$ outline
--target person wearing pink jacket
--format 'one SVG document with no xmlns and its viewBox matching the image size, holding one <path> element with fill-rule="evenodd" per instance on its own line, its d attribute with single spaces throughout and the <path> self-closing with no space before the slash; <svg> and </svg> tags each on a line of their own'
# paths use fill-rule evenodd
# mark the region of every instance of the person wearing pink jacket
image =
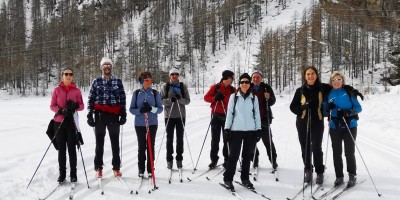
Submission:
<svg viewBox="0 0 400 200">
<path fill-rule="evenodd" d="M 75 121 L 74 118 L 75 111 L 81 111 L 84 109 L 84 105 L 80 89 L 72 82 L 73 78 L 73 69 L 67 68 L 62 71 L 62 82 L 53 90 L 50 109 L 55 112 L 54 121 L 54 131 L 56 135 L 56 142 L 58 146 L 59 178 L 56 180 L 61 183 L 65 181 L 66 175 L 66 150 L 68 145 L 68 150 L 70 166 L 70 182 L 77 182 L 77 155 L 75 147 L 78 141 Z"/>
</svg>

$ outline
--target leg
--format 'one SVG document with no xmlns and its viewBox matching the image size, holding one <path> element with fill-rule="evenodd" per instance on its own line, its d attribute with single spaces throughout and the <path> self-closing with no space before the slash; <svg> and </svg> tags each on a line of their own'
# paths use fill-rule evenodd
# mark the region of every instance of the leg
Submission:
<svg viewBox="0 0 400 200">
<path fill-rule="evenodd" d="M 168 124 L 166 124 L 166 135 L 167 133 L 166 142 L 166 150 L 167 150 L 166 154 L 166 158 L 167 162 L 173 160 L 173 155 L 172 155 L 174 152 L 173 145 L 174 133 L 175 123 L 175 118 L 170 118 Z M 168 119 L 166 117 L 165 119 L 165 123 L 167 123 Z"/>
<path fill-rule="evenodd" d="M 119 143 L 120 125 L 117 123 L 112 123 L 108 125 L 107 126 L 107 127 L 109 134 L 111 144 L 112 152 L 112 161 L 113 169 L 115 170 L 119 170 L 120 168 L 121 161 L 120 160 L 120 154 L 119 156 L 120 150 Z"/>
<path fill-rule="evenodd" d="M 312 147 L 314 162 L 315 170 L 317 174 L 321 174 L 324 173 L 325 168 L 323 162 L 322 142 L 323 138 L 324 126 L 323 121 L 313 122 L 312 136 Z"/>
<path fill-rule="evenodd" d="M 276 163 L 277 154 L 276 153 L 276 149 L 272 139 L 272 134 L 270 131 L 270 126 L 266 126 L 265 128 L 263 125 L 262 130 L 262 140 L 266 148 L 267 154 L 271 163 L 273 164 Z M 271 150 L 272 152 L 272 158 L 271 155 Z M 271 138 L 271 142 L 270 140 Z"/>
<path fill-rule="evenodd" d="M 96 171 L 103 168 L 103 162 L 104 144 L 104 139 L 106 132 L 106 127 L 105 125 L 101 123 L 96 114 L 96 120 L 95 133 L 96 145 L 95 150 L 94 167 Z"/>
<path fill-rule="evenodd" d="M 147 148 L 146 139 L 146 127 L 142 126 L 135 126 L 136 136 L 137 134 L 138 148 L 138 169 L 139 173 L 144 173 L 145 169 L 146 153 L 146 146 Z"/>
<path fill-rule="evenodd" d="M 152 154 L 153 160 L 154 162 L 154 146 L 156 134 L 158 127 L 158 125 L 151 125 L 149 126 L 151 141 L 151 149 L 147 148 L 147 172 L 150 173 L 151 173 L 151 168 L 150 157 L 150 153 Z M 147 141 L 147 138 L 146 139 Z M 154 169 L 154 166 L 153 167 Z"/>
<path fill-rule="evenodd" d="M 343 174 L 343 170 L 342 151 L 342 133 L 336 129 L 330 129 L 330 133 L 332 145 L 333 157 L 335 172 L 337 178 L 345 176 Z"/>
<path fill-rule="evenodd" d="M 254 150 L 256 141 L 255 132 L 251 132 L 247 131 L 243 133 L 243 141 L 242 158 L 243 156 L 242 165 L 241 180 L 249 180 L 249 173 L 250 165 L 251 155 Z"/>
<path fill-rule="evenodd" d="M 221 131 L 221 126 L 215 123 L 212 123 L 211 126 L 211 146 L 210 157 L 211 161 L 216 163 L 217 162 L 219 158 L 218 154 L 219 148 L 220 139 Z"/>
<path fill-rule="evenodd" d="M 67 140 L 67 136 L 66 129 L 64 124 L 61 125 L 63 126 L 59 128 L 56 138 L 55 138 L 59 149 L 58 150 L 58 155 L 59 171 L 59 175 L 58 182 L 62 182 L 65 180 L 66 174 L 66 148 L 67 148 L 66 144 Z M 56 122 L 55 121 L 54 127 L 55 132 L 61 124 L 62 123 Z"/>
<path fill-rule="evenodd" d="M 184 126 L 181 124 L 185 124 L 185 118 L 182 118 L 182 120 L 179 118 L 177 118 L 176 127 L 176 159 L 177 161 L 181 161 L 183 160 L 183 156 L 182 155 L 184 151 Z"/>
<path fill-rule="evenodd" d="M 298 133 L 299 142 L 301 147 L 302 157 L 304 165 L 304 169 L 307 170 L 311 170 L 312 168 L 310 160 L 310 155 L 311 157 L 309 145 L 310 141 L 309 138 L 306 137 L 307 135 L 306 125 L 307 121 L 305 120 L 297 119 L 296 124 L 297 129 Z M 307 141 L 308 138 L 308 143 Z M 307 156 L 307 160 L 306 158 Z"/>
<path fill-rule="evenodd" d="M 346 160 L 347 166 L 347 170 L 349 174 L 356 175 L 356 167 L 355 148 L 355 144 L 349 133 L 347 129 L 346 133 L 343 133 L 344 147 Z M 350 129 L 352 135 L 354 139 L 355 140 L 356 140 L 357 132 L 357 128 L 354 128 Z"/>
<path fill-rule="evenodd" d="M 67 141 L 69 158 L 70 166 L 70 174 L 71 180 L 74 179 L 76 180 L 77 176 L 77 160 L 76 143 L 77 139 L 76 137 L 76 133 L 75 126 L 71 126 L 67 127 Z"/>
<path fill-rule="evenodd" d="M 223 175 L 224 175 L 224 181 L 233 181 L 233 179 L 236 169 L 237 161 L 238 161 L 241 149 L 243 137 L 243 133 L 241 132 L 232 132 L 231 134 L 231 138 L 229 142 L 229 145 L 231 150 L 230 155 L 227 161 L 227 165 L 226 170 Z"/>
</svg>

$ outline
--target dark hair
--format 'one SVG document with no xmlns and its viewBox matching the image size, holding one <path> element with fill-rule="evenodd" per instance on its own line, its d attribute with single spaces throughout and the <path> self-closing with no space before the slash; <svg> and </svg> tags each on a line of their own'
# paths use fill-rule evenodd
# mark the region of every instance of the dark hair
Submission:
<svg viewBox="0 0 400 200">
<path fill-rule="evenodd" d="M 153 74 L 150 72 L 148 71 L 144 71 L 140 73 L 138 77 L 138 80 L 142 79 L 146 79 L 147 75 L 151 75 L 149 76 L 153 77 Z"/>
<path fill-rule="evenodd" d="M 313 66 L 308 66 L 304 68 L 302 74 L 302 80 L 303 84 L 306 84 L 307 83 L 305 78 L 306 72 L 306 71 L 310 69 L 314 71 L 316 73 L 317 77 L 316 82 L 315 80 L 315 84 L 317 84 L 321 83 L 319 77 L 318 70 Z"/>
<path fill-rule="evenodd" d="M 67 70 L 71 70 L 73 74 L 73 69 L 72 69 L 68 67 L 66 68 L 65 68 L 61 70 L 61 74 L 63 75 L 63 73 Z"/>
</svg>

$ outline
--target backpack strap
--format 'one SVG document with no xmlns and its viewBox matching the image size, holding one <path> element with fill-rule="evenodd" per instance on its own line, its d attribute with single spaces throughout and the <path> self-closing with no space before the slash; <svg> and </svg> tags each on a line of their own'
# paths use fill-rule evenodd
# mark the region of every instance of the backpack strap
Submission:
<svg viewBox="0 0 400 200">
<path fill-rule="evenodd" d="M 141 89 L 137 89 L 136 91 L 135 89 L 135 94 L 136 98 L 135 103 L 135 108 L 138 108 L 137 103 L 138 97 L 140 90 Z M 155 103 L 155 107 L 159 107 L 157 105 L 157 101 L 156 97 L 157 93 L 157 90 L 153 89 L 151 90 L 153 90 L 153 94 Z"/>
</svg>

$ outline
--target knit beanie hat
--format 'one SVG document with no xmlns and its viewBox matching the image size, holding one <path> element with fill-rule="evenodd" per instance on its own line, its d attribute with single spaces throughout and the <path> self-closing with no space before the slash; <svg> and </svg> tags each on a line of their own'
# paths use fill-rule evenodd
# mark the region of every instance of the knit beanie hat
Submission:
<svg viewBox="0 0 400 200">
<path fill-rule="evenodd" d="M 175 73 L 180 74 L 180 72 L 178 68 L 174 67 L 169 71 L 169 75 L 171 76 L 171 74 Z"/>
<path fill-rule="evenodd" d="M 253 70 L 251 74 L 252 77 L 254 73 L 258 73 L 262 78 L 263 76 L 263 75 L 260 71 L 256 70 Z"/>
<path fill-rule="evenodd" d="M 106 63 L 108 63 L 112 65 L 113 66 L 112 60 L 106 57 L 103 57 L 100 63 L 100 67 L 101 67 Z"/>
<path fill-rule="evenodd" d="M 228 70 L 224 70 L 222 73 L 222 80 L 226 80 L 234 76 L 234 73 L 232 71 Z"/>
<path fill-rule="evenodd" d="M 248 73 L 244 73 L 239 77 L 239 81 L 241 81 L 241 79 L 245 78 L 249 80 L 250 82 L 251 80 L 251 78 L 249 74 Z"/>
</svg>

